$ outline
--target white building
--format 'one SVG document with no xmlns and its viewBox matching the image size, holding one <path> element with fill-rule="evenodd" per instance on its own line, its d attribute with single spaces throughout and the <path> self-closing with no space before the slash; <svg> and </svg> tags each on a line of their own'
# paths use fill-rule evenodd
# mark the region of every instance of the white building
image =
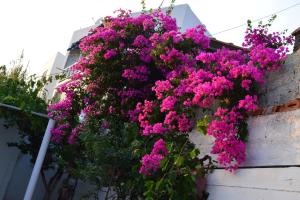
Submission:
<svg viewBox="0 0 300 200">
<path fill-rule="evenodd" d="M 63 69 L 63 68 L 65 65 L 66 60 L 66 56 L 59 52 L 58 52 L 53 56 L 52 56 L 44 66 L 43 69 L 43 71 L 46 76 L 50 76 L 55 75 L 62 73 Z M 59 81 L 56 80 L 54 78 L 53 81 L 47 85 L 46 86 L 45 88 L 46 92 L 46 97 L 47 99 L 51 99 L 54 95 L 55 93 L 55 89 L 59 82 Z"/>
</svg>

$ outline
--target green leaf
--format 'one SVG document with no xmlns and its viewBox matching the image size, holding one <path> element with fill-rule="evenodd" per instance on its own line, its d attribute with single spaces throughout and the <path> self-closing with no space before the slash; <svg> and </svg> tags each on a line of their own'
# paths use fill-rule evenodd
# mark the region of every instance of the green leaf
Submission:
<svg viewBox="0 0 300 200">
<path fill-rule="evenodd" d="M 146 188 L 149 189 L 153 189 L 154 183 L 154 181 L 150 180 L 148 181 L 146 181 L 145 184 Z"/>
<path fill-rule="evenodd" d="M 155 189 L 156 191 L 159 190 L 160 187 L 163 182 L 164 179 L 163 178 L 158 181 L 156 183 Z"/>
<path fill-rule="evenodd" d="M 205 135 L 206 135 L 207 132 L 208 120 L 209 122 L 208 117 L 206 114 L 202 119 L 197 120 L 197 130 L 201 133 Z"/>
<path fill-rule="evenodd" d="M 179 167 L 183 165 L 184 161 L 184 157 L 182 156 L 177 156 L 175 160 L 174 164 Z"/>
<path fill-rule="evenodd" d="M 172 152 L 173 148 L 173 142 L 167 142 L 166 146 L 168 151 L 168 152 Z"/>
<path fill-rule="evenodd" d="M 145 199 L 152 199 L 153 191 L 154 186 L 155 182 L 151 180 L 152 181 L 146 181 L 145 183 L 145 187 L 148 189 L 142 194 L 148 198 Z"/>
<path fill-rule="evenodd" d="M 195 159 L 200 153 L 201 152 L 197 149 L 193 149 L 190 153 L 190 157 L 193 159 Z"/>
<path fill-rule="evenodd" d="M 133 140 L 131 143 L 131 145 L 133 148 L 140 147 L 142 145 L 141 141 L 137 140 Z"/>
<path fill-rule="evenodd" d="M 166 156 L 165 158 L 160 161 L 160 166 L 163 172 L 164 171 L 166 170 L 168 165 L 168 160 Z"/>
</svg>

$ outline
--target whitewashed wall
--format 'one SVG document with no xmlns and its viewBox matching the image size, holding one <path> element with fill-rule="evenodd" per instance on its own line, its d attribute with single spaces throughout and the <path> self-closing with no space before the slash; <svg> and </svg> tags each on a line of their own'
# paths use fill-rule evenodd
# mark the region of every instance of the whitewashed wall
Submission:
<svg viewBox="0 0 300 200">
<path fill-rule="evenodd" d="M 53 56 L 52 56 L 44 66 L 44 73 L 45 71 L 47 76 L 63 73 L 62 72 L 62 68 L 63 70 L 66 60 L 66 56 L 65 56 L 59 52 L 58 52 Z M 54 96 L 56 87 L 59 82 L 60 81 L 54 80 L 53 81 L 45 86 L 46 93 L 46 97 L 48 100 L 52 98 Z"/>
<path fill-rule="evenodd" d="M 249 140 L 247 143 L 247 159 L 243 166 L 243 169 L 239 169 L 235 172 L 231 173 L 222 169 L 216 169 L 212 174 L 208 176 L 208 187 L 207 189 L 210 194 L 210 200 L 265 200 L 300 199 L 300 114 L 300 110 L 278 113 L 270 115 L 254 117 L 248 120 L 249 132 Z M 196 130 L 191 133 L 191 138 L 200 149 L 202 154 L 209 154 L 213 141 L 213 137 L 200 135 Z"/>
</svg>

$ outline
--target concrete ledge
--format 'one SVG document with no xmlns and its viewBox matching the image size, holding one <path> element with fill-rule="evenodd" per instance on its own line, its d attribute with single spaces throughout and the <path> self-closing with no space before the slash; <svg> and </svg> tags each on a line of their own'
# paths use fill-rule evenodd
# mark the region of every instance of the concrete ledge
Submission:
<svg viewBox="0 0 300 200">
<path fill-rule="evenodd" d="M 293 200 L 300 199 L 300 176 L 299 172 L 300 168 L 294 167 L 289 168 L 267 168 L 259 169 L 241 169 L 237 170 L 234 174 L 228 172 L 224 170 L 216 170 L 208 177 L 208 181 L 207 190 L 210 194 L 209 196 L 209 200 L 278 200 Z"/>
</svg>

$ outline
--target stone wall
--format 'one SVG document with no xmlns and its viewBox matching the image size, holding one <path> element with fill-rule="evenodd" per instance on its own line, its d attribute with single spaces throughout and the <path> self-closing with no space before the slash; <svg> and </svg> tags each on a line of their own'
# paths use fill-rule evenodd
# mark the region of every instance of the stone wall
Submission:
<svg viewBox="0 0 300 200">
<path fill-rule="evenodd" d="M 266 81 L 265 86 L 261 89 L 260 94 L 260 104 L 262 107 L 266 107 L 281 104 L 287 103 L 288 101 L 293 100 L 300 97 L 300 48 L 299 50 L 289 55 L 282 69 L 272 72 L 266 76 Z"/>
</svg>

